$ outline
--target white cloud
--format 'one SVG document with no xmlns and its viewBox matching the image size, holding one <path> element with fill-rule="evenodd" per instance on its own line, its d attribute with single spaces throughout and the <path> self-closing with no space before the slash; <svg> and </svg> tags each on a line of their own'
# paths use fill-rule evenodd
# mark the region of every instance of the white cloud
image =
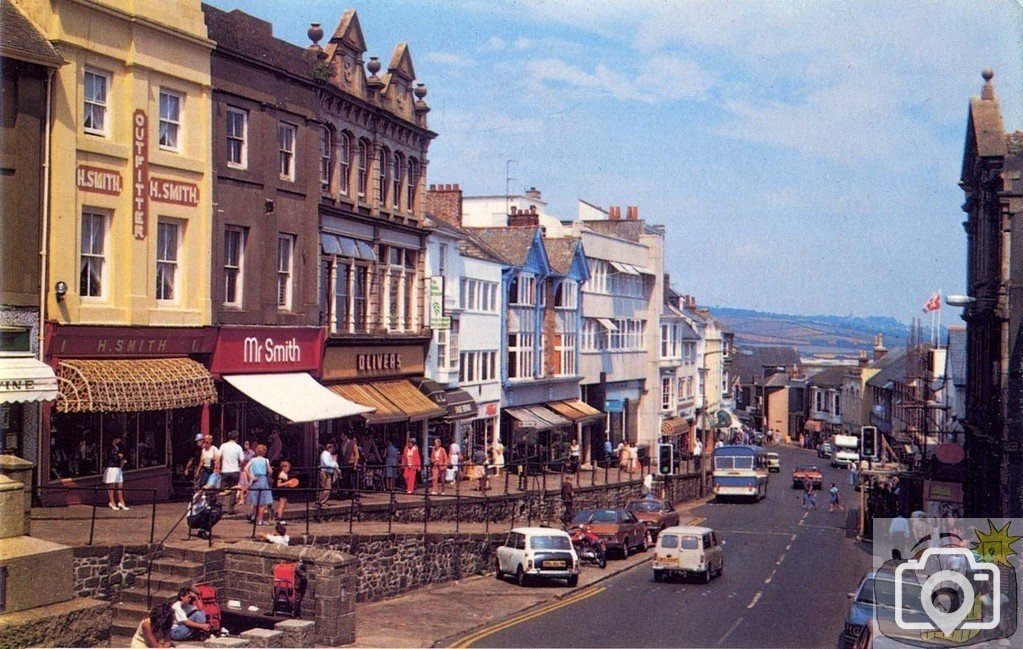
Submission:
<svg viewBox="0 0 1023 649">
<path fill-rule="evenodd" d="M 597 63 L 592 72 L 584 69 L 580 66 L 555 58 L 529 60 L 525 66 L 532 79 L 544 85 L 562 85 L 594 92 L 600 95 L 608 95 L 622 101 L 636 101 L 653 104 L 668 101 L 704 99 L 708 89 L 716 83 L 717 78 L 715 74 L 703 70 L 697 63 L 671 56 L 664 55 L 652 58 L 646 66 L 635 74 L 612 69 L 603 63 Z"/>
<path fill-rule="evenodd" d="M 502 50 L 506 48 L 507 44 L 505 40 L 495 35 L 491 37 L 481 45 L 479 46 L 478 50 L 482 52 L 493 52 Z"/>
<path fill-rule="evenodd" d="M 439 51 L 431 51 L 422 56 L 427 61 L 444 65 L 462 68 L 475 66 L 476 62 L 471 59 L 454 53 Z"/>
</svg>

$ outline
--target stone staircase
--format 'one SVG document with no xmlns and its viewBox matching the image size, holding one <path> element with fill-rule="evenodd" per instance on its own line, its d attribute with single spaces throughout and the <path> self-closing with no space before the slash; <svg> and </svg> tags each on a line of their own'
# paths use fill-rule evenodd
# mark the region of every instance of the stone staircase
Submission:
<svg viewBox="0 0 1023 649">
<path fill-rule="evenodd" d="M 152 605 L 162 602 L 173 602 L 177 597 L 179 589 L 201 581 L 204 571 L 201 551 L 165 546 L 160 557 L 153 561 L 150 582 L 150 593 Z M 133 586 L 122 591 L 118 602 L 112 606 L 111 646 L 128 646 L 142 618 L 148 614 L 150 608 L 147 604 L 146 578 L 144 576 L 137 579 Z"/>
</svg>

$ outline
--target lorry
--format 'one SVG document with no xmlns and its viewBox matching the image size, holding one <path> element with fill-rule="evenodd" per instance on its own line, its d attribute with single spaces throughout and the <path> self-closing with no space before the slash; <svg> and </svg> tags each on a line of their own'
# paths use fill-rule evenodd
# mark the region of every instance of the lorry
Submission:
<svg viewBox="0 0 1023 649">
<path fill-rule="evenodd" d="M 831 465 L 835 467 L 844 467 L 857 466 L 860 460 L 859 447 L 860 440 L 857 436 L 851 435 L 842 435 L 838 434 L 833 436 L 832 440 L 833 450 Z"/>
</svg>

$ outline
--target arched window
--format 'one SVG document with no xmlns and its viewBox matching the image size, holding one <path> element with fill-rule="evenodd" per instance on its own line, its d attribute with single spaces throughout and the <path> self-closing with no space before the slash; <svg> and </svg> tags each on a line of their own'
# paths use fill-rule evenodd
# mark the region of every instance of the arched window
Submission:
<svg viewBox="0 0 1023 649">
<path fill-rule="evenodd" d="M 366 194 L 368 177 L 369 146 L 366 140 L 360 140 L 358 147 L 358 167 L 357 190 L 359 196 L 363 198 Z"/>
<path fill-rule="evenodd" d="M 329 191 L 332 167 L 331 133 L 329 127 L 322 127 L 320 145 L 320 172 L 321 186 L 324 191 Z"/>
<path fill-rule="evenodd" d="M 413 212 L 415 205 L 415 197 L 418 172 L 418 165 L 415 158 L 409 158 L 408 163 L 408 171 L 406 181 L 406 209 Z"/>
<path fill-rule="evenodd" d="M 345 132 L 340 132 L 338 140 L 339 178 L 339 191 L 347 195 L 350 185 L 351 157 L 350 136 Z"/>
<path fill-rule="evenodd" d="M 402 179 L 403 174 L 404 158 L 400 152 L 395 152 L 391 158 L 390 178 L 391 180 L 391 198 L 393 207 L 396 209 L 400 208 Z"/>
<path fill-rule="evenodd" d="M 391 157 L 387 148 L 381 148 L 378 159 L 377 172 L 377 186 L 376 190 L 378 203 L 382 208 L 386 203 L 387 180 L 387 175 Z"/>
</svg>

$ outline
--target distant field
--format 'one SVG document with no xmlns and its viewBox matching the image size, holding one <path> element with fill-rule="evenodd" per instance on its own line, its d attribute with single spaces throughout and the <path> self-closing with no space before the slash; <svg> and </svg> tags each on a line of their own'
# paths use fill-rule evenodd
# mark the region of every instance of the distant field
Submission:
<svg viewBox="0 0 1023 649">
<path fill-rule="evenodd" d="M 908 334 L 908 327 L 892 318 L 871 317 L 807 316 L 767 313 L 724 307 L 712 307 L 710 311 L 734 333 L 738 344 L 781 345 L 793 345 L 803 354 L 834 354 L 854 357 L 862 350 L 872 350 L 875 334 L 883 333 L 885 346 L 891 349 L 904 345 Z"/>
</svg>

